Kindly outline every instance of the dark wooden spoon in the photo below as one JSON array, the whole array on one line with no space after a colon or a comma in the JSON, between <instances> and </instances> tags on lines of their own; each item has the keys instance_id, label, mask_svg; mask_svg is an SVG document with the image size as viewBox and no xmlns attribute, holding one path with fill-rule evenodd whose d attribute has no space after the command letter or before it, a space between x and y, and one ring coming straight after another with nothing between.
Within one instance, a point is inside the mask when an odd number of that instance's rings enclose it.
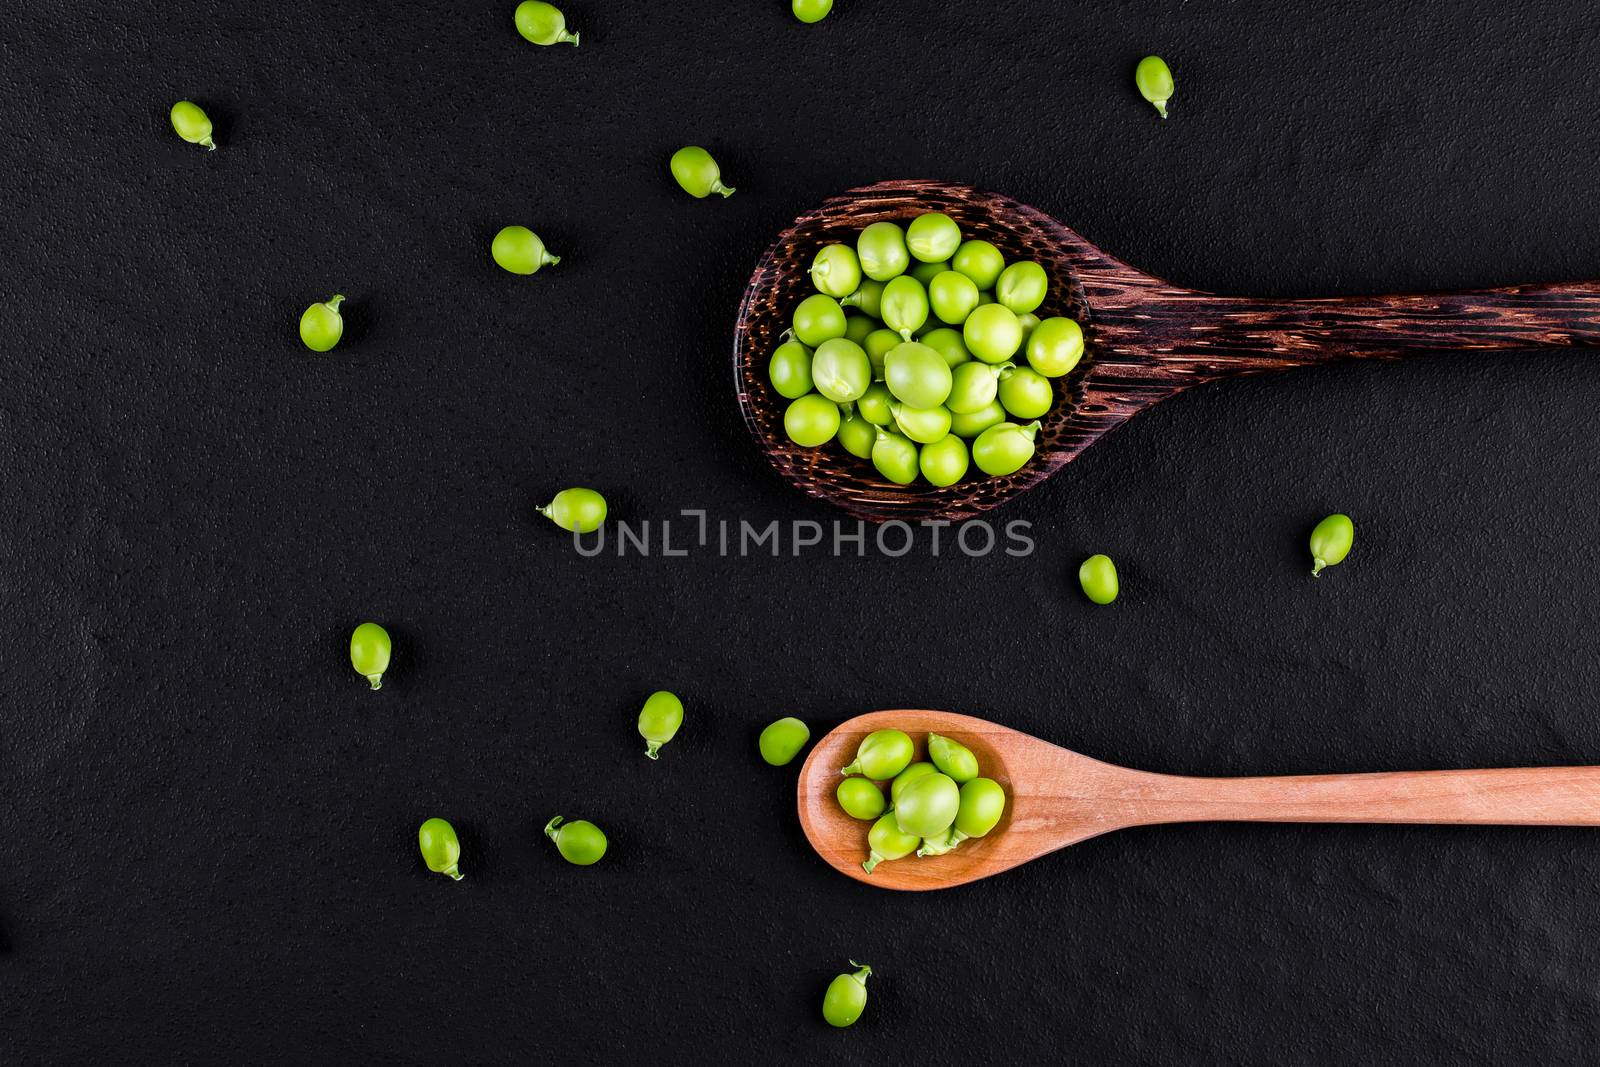
<instances>
[{"instance_id":1,"label":"dark wooden spoon","mask_svg":"<svg viewBox=\"0 0 1600 1067\"><path fill-rule=\"evenodd\" d=\"M1187 388L1226 377L1350 358L1393 359L1424 352L1600 345L1600 282L1520 286L1453 293L1273 300L1222 296L1179 287L1130 267L1039 211L1014 200L949 182L889 181L848 192L799 217L765 252L747 287L737 322L734 361L737 395L748 427L781 475L808 493L867 520L960 520L990 509L1048 477L1131 416ZM933 209L955 218L966 235L991 241L1011 260L1036 259L1051 277L1051 295L1038 314L1073 316L1085 329L1086 353L1077 368L1056 386L1066 394L1044 418L1034 459L1012 476L988 479L974 470L965 481L941 490L920 481L905 488L883 480L871 466L833 443L818 449L799 448L786 438L781 420L787 402L770 386L765 367L798 302L811 292L808 269L818 248L835 240L853 244L858 231L874 221L905 221Z\"/></svg>"},{"instance_id":2,"label":"dark wooden spoon","mask_svg":"<svg viewBox=\"0 0 1600 1067\"><path fill-rule=\"evenodd\" d=\"M1600 826L1600 767L1562 767L1231 778L1200 778L1151 773L1105 763L989 721L948 712L901 710L867 713L842 723L816 743L800 771L797 787L798 816L810 844L829 865L858 881L895 890L927 890L951 887L987 877L1106 832L1135 826L1202 821ZM852 762L861 740L872 730L895 727L910 734L922 752L929 731L953 738L974 751L982 774L1002 785L1008 804L999 824L986 837L964 841L952 852L937 857L911 857L880 863L869 876L863 869L869 824L849 817L834 797L842 768Z\"/></svg>"}]
</instances>

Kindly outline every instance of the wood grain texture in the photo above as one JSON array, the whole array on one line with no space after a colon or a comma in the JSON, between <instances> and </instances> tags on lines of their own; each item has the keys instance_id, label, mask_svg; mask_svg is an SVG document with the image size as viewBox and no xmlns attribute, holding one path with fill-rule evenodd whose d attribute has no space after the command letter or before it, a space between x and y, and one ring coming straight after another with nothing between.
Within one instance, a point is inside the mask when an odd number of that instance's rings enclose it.
<instances>
[{"instance_id":1,"label":"wood grain texture","mask_svg":"<svg viewBox=\"0 0 1600 1067\"><path fill-rule=\"evenodd\" d=\"M1134 826L1203 821L1600 826L1600 767L1525 768L1238 778L1202 778L1149 773L1101 762L989 721L953 713L910 709L874 712L848 720L816 742L802 769L797 786L798 815L809 842L828 864L856 880L883 888L918 891L951 887L1000 873L1030 860L1106 832ZM952 737L974 750L984 775L996 779L1008 795L1007 812L993 832L946 855L883 862L869 876L862 868L870 824L849 818L838 806L834 792L861 739L874 730L893 727L911 734L923 759L929 731Z\"/></svg>"},{"instance_id":2,"label":"wood grain texture","mask_svg":"<svg viewBox=\"0 0 1600 1067\"><path fill-rule=\"evenodd\" d=\"M1520 286L1454 293L1287 300L1220 296L1173 285L1120 262L1046 214L1012 199L952 183L906 179L848 191L799 217L766 251L748 284L737 320L733 360L737 395L747 427L782 476L806 492L870 521L964 520L990 509L1048 477L1131 416L1182 390L1221 378L1351 358L1393 359L1420 352L1600 345L1600 282ZM1085 326L1086 354L1072 374L1056 382L1058 401L1044 419L1034 459L1011 477L987 478L975 470L962 483L942 489L920 482L903 487L884 481L866 460L856 459L834 443L815 450L795 446L782 431L785 402L769 385L765 366L797 303L812 291L807 270L818 249L834 240L853 244L858 230L875 221L904 222L933 209L955 218L967 236L992 241L1009 260L1034 259L1046 269L1051 293L1038 315L1070 315Z\"/></svg>"}]
</instances>

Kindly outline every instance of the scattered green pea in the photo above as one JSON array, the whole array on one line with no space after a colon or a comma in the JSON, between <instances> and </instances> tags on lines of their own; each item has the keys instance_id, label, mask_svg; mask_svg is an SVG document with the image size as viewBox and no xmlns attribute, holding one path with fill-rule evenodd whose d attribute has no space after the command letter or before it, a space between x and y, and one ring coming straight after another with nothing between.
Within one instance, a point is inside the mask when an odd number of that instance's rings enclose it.
<instances>
[{"instance_id":1,"label":"scattered green pea","mask_svg":"<svg viewBox=\"0 0 1600 1067\"><path fill-rule=\"evenodd\" d=\"M515 9L514 19L518 32L529 42L543 46L559 43L570 43L576 47L579 43L579 33L567 31L564 14L554 6L541 0L525 0Z\"/></svg>"},{"instance_id":2,"label":"scattered green pea","mask_svg":"<svg viewBox=\"0 0 1600 1067\"><path fill-rule=\"evenodd\" d=\"M803 343L814 349L827 340L844 337L847 327L845 312L839 301L818 292L801 301L795 310L792 321L794 335Z\"/></svg>"},{"instance_id":3,"label":"scattered green pea","mask_svg":"<svg viewBox=\"0 0 1600 1067\"><path fill-rule=\"evenodd\" d=\"M891 406L896 428L913 442L926 445L939 440L948 435L951 418L949 410L942 406L931 408L913 408L908 405L897 403Z\"/></svg>"},{"instance_id":4,"label":"scattered green pea","mask_svg":"<svg viewBox=\"0 0 1600 1067\"><path fill-rule=\"evenodd\" d=\"M912 256L925 263L935 263L950 260L961 244L961 232L957 223L946 215L938 212L928 212L919 216L910 223L906 232L906 244Z\"/></svg>"},{"instance_id":5,"label":"scattered green pea","mask_svg":"<svg viewBox=\"0 0 1600 1067\"><path fill-rule=\"evenodd\" d=\"M1142 58L1136 69L1136 85L1143 98L1154 106L1163 120L1168 115L1167 104L1174 92L1175 83L1170 70L1164 60L1157 56L1152 55Z\"/></svg>"},{"instance_id":6,"label":"scattered green pea","mask_svg":"<svg viewBox=\"0 0 1600 1067\"><path fill-rule=\"evenodd\" d=\"M892 811L901 832L921 839L947 832L958 811L960 799L958 785L948 776L941 772L922 776L911 783L903 790Z\"/></svg>"},{"instance_id":7,"label":"scattered green pea","mask_svg":"<svg viewBox=\"0 0 1600 1067\"><path fill-rule=\"evenodd\" d=\"M877 222L869 225L862 230L857 239L857 250L862 269L868 278L880 282L885 282L905 272L909 264L909 253L905 244L904 231L896 224L889 222Z\"/></svg>"},{"instance_id":8,"label":"scattered green pea","mask_svg":"<svg viewBox=\"0 0 1600 1067\"><path fill-rule=\"evenodd\" d=\"M954 270L948 270L935 277L929 285L928 298L934 314L943 322L954 325L961 325L978 305L979 293L977 285L966 275Z\"/></svg>"},{"instance_id":9,"label":"scattered green pea","mask_svg":"<svg viewBox=\"0 0 1600 1067\"><path fill-rule=\"evenodd\" d=\"M972 413L954 413L952 417L951 432L961 438L974 439L981 436L983 432L1006 421L1007 414L998 401L994 400L985 406Z\"/></svg>"},{"instance_id":10,"label":"scattered green pea","mask_svg":"<svg viewBox=\"0 0 1600 1067\"><path fill-rule=\"evenodd\" d=\"M720 168L713 157L703 148L698 146L687 146L679 149L671 158L670 169L675 179L682 188L696 198L705 198L714 192L727 199L736 189L722 184Z\"/></svg>"},{"instance_id":11,"label":"scattered green pea","mask_svg":"<svg viewBox=\"0 0 1600 1067\"><path fill-rule=\"evenodd\" d=\"M561 257L550 254L540 237L524 226L513 225L502 228L492 241L491 252L493 260L508 272L521 275L532 275L543 267L557 265Z\"/></svg>"},{"instance_id":12,"label":"scattered green pea","mask_svg":"<svg viewBox=\"0 0 1600 1067\"><path fill-rule=\"evenodd\" d=\"M889 810L872 825L868 835L869 858L861 864L869 876L880 862L900 859L914 852L921 842L920 836L903 832L896 821L895 811Z\"/></svg>"},{"instance_id":13,"label":"scattered green pea","mask_svg":"<svg viewBox=\"0 0 1600 1067\"><path fill-rule=\"evenodd\" d=\"M1067 374L1077 365L1085 349L1081 326L1073 319L1062 317L1052 317L1037 323L1027 340L1026 357L1030 365L1041 374L1053 378Z\"/></svg>"},{"instance_id":14,"label":"scattered green pea","mask_svg":"<svg viewBox=\"0 0 1600 1067\"><path fill-rule=\"evenodd\" d=\"M557 493L550 503L539 509L539 513L550 520L562 529L575 533L582 534L593 532L604 522L608 512L607 503L601 494L591 489L583 488L568 488Z\"/></svg>"},{"instance_id":15,"label":"scattered green pea","mask_svg":"<svg viewBox=\"0 0 1600 1067\"><path fill-rule=\"evenodd\" d=\"M304 310L299 323L300 337L308 349L317 352L325 352L334 348L342 337L343 322L339 307L345 298L340 294L336 294L327 301L310 305Z\"/></svg>"},{"instance_id":16,"label":"scattered green pea","mask_svg":"<svg viewBox=\"0 0 1600 1067\"><path fill-rule=\"evenodd\" d=\"M1119 592L1119 584L1117 572L1113 561L1105 554L1096 554L1085 560L1081 565L1079 571L1080 583L1086 596L1093 602L1100 605L1108 605L1115 600Z\"/></svg>"},{"instance_id":17,"label":"scattered green pea","mask_svg":"<svg viewBox=\"0 0 1600 1067\"><path fill-rule=\"evenodd\" d=\"M187 100L180 100L173 105L170 112L170 120L175 131L185 142L203 146L209 151L213 151L217 148L213 138L213 125L207 114L199 105Z\"/></svg>"},{"instance_id":18,"label":"scattered green pea","mask_svg":"<svg viewBox=\"0 0 1600 1067\"><path fill-rule=\"evenodd\" d=\"M813 355L811 374L815 389L824 396L837 403L853 402L863 395L872 383L872 368L870 360L861 346L844 337L838 337L822 342Z\"/></svg>"},{"instance_id":19,"label":"scattered green pea","mask_svg":"<svg viewBox=\"0 0 1600 1067\"><path fill-rule=\"evenodd\" d=\"M928 740L929 757L937 769L957 784L961 785L977 777L979 773L978 760L969 748L953 739L930 732Z\"/></svg>"},{"instance_id":20,"label":"scattered green pea","mask_svg":"<svg viewBox=\"0 0 1600 1067\"><path fill-rule=\"evenodd\" d=\"M823 1017L830 1025L840 1028L848 1027L858 1020L863 1012L867 1000L866 981L873 972L870 966L862 965L851 959L850 965L858 969L852 974L840 974L832 980L825 994L822 1010ZM804 0L794 0L797 5Z\"/></svg>"},{"instance_id":21,"label":"scattered green pea","mask_svg":"<svg viewBox=\"0 0 1600 1067\"><path fill-rule=\"evenodd\" d=\"M810 277L818 291L837 299L846 297L858 288L862 279L861 265L856 252L848 246L839 243L825 245L817 254L810 269Z\"/></svg>"},{"instance_id":22,"label":"scattered green pea","mask_svg":"<svg viewBox=\"0 0 1600 1067\"><path fill-rule=\"evenodd\" d=\"M787 399L796 399L812 391L813 385L811 370L813 352L796 339L781 343L773 353L769 366L769 377L776 391Z\"/></svg>"},{"instance_id":23,"label":"scattered green pea","mask_svg":"<svg viewBox=\"0 0 1600 1067\"><path fill-rule=\"evenodd\" d=\"M839 429L841 418L837 404L818 393L810 393L791 402L785 412L784 420L785 430L790 439L804 447L817 447L832 439Z\"/></svg>"},{"instance_id":24,"label":"scattered green pea","mask_svg":"<svg viewBox=\"0 0 1600 1067\"><path fill-rule=\"evenodd\" d=\"M966 474L969 464L968 450L962 438L950 432L944 437L923 447L919 456L919 467L923 475L932 485L942 488L959 482Z\"/></svg>"},{"instance_id":25,"label":"scattered green pea","mask_svg":"<svg viewBox=\"0 0 1600 1067\"><path fill-rule=\"evenodd\" d=\"M1345 559L1353 546L1354 530L1352 521L1347 515L1336 513L1326 517L1317 524L1310 537L1310 549L1314 561L1313 576L1319 576L1326 567L1339 564Z\"/></svg>"},{"instance_id":26,"label":"scattered green pea","mask_svg":"<svg viewBox=\"0 0 1600 1067\"><path fill-rule=\"evenodd\" d=\"M910 341L913 332L921 328L928 318L929 310L929 296L921 283L906 275L900 275L886 283L881 302L882 319L887 327L898 332L903 340Z\"/></svg>"},{"instance_id":27,"label":"scattered green pea","mask_svg":"<svg viewBox=\"0 0 1600 1067\"><path fill-rule=\"evenodd\" d=\"M893 422L892 407L894 400L885 383L879 381L873 383L868 389L856 402L856 412L863 419L875 426L891 426Z\"/></svg>"},{"instance_id":28,"label":"scattered green pea","mask_svg":"<svg viewBox=\"0 0 1600 1067\"><path fill-rule=\"evenodd\" d=\"M758 740L758 748L765 762L773 766L783 766L791 762L805 746L810 736L809 727L801 720L794 717L784 717L768 725L761 733Z\"/></svg>"},{"instance_id":29,"label":"scattered green pea","mask_svg":"<svg viewBox=\"0 0 1600 1067\"><path fill-rule=\"evenodd\" d=\"M382 676L389 668L392 651L392 641L386 630L377 623L365 622L356 627L352 634L350 642L350 654L352 666L356 672L366 678L374 691L382 688Z\"/></svg>"},{"instance_id":30,"label":"scattered green pea","mask_svg":"<svg viewBox=\"0 0 1600 1067\"><path fill-rule=\"evenodd\" d=\"M1042 266L1033 261L1023 261L1009 264L1001 273L996 281L994 293L996 301L1019 316L1035 311L1043 302L1048 290L1048 277Z\"/></svg>"},{"instance_id":31,"label":"scattered green pea","mask_svg":"<svg viewBox=\"0 0 1600 1067\"><path fill-rule=\"evenodd\" d=\"M841 808L852 818L864 821L874 821L885 812L887 805L881 789L869 779L858 777L851 777L841 780L836 789L836 797Z\"/></svg>"},{"instance_id":32,"label":"scattered green pea","mask_svg":"<svg viewBox=\"0 0 1600 1067\"><path fill-rule=\"evenodd\" d=\"M874 318L881 318L881 299L886 285L881 281L865 278L855 292L844 298L840 298L839 303L843 306L857 309Z\"/></svg>"},{"instance_id":33,"label":"scattered green pea","mask_svg":"<svg viewBox=\"0 0 1600 1067\"><path fill-rule=\"evenodd\" d=\"M1003 254L990 242L976 239L963 242L951 258L951 268L969 277L981 291L992 290L1005 266ZM989 299L994 299L991 293Z\"/></svg>"},{"instance_id":34,"label":"scattered green pea","mask_svg":"<svg viewBox=\"0 0 1600 1067\"><path fill-rule=\"evenodd\" d=\"M932 408L942 405L949 394L952 380L950 367L939 353L925 344L911 340L897 346L885 356L885 382L890 392L898 399L917 408Z\"/></svg>"},{"instance_id":35,"label":"scattered green pea","mask_svg":"<svg viewBox=\"0 0 1600 1067\"><path fill-rule=\"evenodd\" d=\"M994 364L1010 360L1021 345L1022 329L1015 313L1003 305L998 303L979 306L973 310L963 324L963 339L970 352L978 359Z\"/></svg>"},{"instance_id":36,"label":"scattered green pea","mask_svg":"<svg viewBox=\"0 0 1600 1067\"><path fill-rule=\"evenodd\" d=\"M791 5L794 16L803 23L812 24L819 22L831 12L834 0L792 0Z\"/></svg>"},{"instance_id":37,"label":"scattered green pea","mask_svg":"<svg viewBox=\"0 0 1600 1067\"><path fill-rule=\"evenodd\" d=\"M938 769L931 762L919 761L910 764L906 767L892 780L890 788L890 802L891 806L897 803L903 791L919 778L929 774L938 773Z\"/></svg>"},{"instance_id":38,"label":"scattered green pea","mask_svg":"<svg viewBox=\"0 0 1600 1067\"><path fill-rule=\"evenodd\" d=\"M673 693L666 691L656 691L647 698L639 714L637 724L639 733L647 742L647 758L658 760L661 746L671 741L681 727L684 719L684 710L681 700Z\"/></svg>"},{"instance_id":39,"label":"scattered green pea","mask_svg":"<svg viewBox=\"0 0 1600 1067\"><path fill-rule=\"evenodd\" d=\"M870 457L876 470L888 480L896 484L909 485L914 481L919 469L919 455L917 446L902 434L880 427Z\"/></svg>"},{"instance_id":40,"label":"scattered green pea","mask_svg":"<svg viewBox=\"0 0 1600 1067\"><path fill-rule=\"evenodd\" d=\"M972 460L983 472L992 476L1006 476L1018 470L1032 458L1035 450L1035 440L1040 424L1036 421L1025 425L1003 422L983 430L974 441L972 448Z\"/></svg>"},{"instance_id":41,"label":"scattered green pea","mask_svg":"<svg viewBox=\"0 0 1600 1067\"><path fill-rule=\"evenodd\" d=\"M430 871L447 875L453 880L462 880L464 876L459 869L460 845L457 833L448 821L437 817L427 819L418 829L419 848L425 863Z\"/></svg>"},{"instance_id":42,"label":"scattered green pea","mask_svg":"<svg viewBox=\"0 0 1600 1067\"><path fill-rule=\"evenodd\" d=\"M1048 379L1029 367L1014 367L1000 372L997 390L997 395L1003 407L1014 417L1026 420L1039 418L1049 410L1054 400L1054 394Z\"/></svg>"},{"instance_id":43,"label":"scattered green pea","mask_svg":"<svg viewBox=\"0 0 1600 1067\"><path fill-rule=\"evenodd\" d=\"M560 816L555 816L545 827L544 832L555 844L561 855L570 863L585 866L593 864L604 856L608 843L605 834L594 824L585 820L567 822Z\"/></svg>"},{"instance_id":44,"label":"scattered green pea","mask_svg":"<svg viewBox=\"0 0 1600 1067\"><path fill-rule=\"evenodd\" d=\"M881 729L870 733L859 744L855 761L840 771L842 775L862 775L873 780L891 780L909 765L914 754L914 745L907 734L897 729Z\"/></svg>"}]
</instances>

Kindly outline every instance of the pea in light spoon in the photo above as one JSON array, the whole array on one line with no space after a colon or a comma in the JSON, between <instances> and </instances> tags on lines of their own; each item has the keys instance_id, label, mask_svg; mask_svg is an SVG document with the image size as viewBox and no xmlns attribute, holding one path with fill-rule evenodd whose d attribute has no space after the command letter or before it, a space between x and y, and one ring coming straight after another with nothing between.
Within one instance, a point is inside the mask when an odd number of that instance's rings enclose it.
<instances>
[{"instance_id":1,"label":"pea in light spoon","mask_svg":"<svg viewBox=\"0 0 1600 1067\"><path fill-rule=\"evenodd\" d=\"M1285 299L1217 295L1172 284L1121 262L1053 218L1016 200L953 183L903 179L851 190L802 215L768 248L750 279L737 320L733 360L736 391L746 424L781 476L808 493L869 521L970 518L1043 481L1139 412L1185 390L1224 378L1354 358L1390 360L1434 352L1600 346L1600 281L1513 286L1452 293ZM1049 327L1036 356L1070 372L1054 381L1061 396L1040 421L1033 455L998 476L966 479L944 487L899 483L841 449L798 447L782 432L785 401L766 378L767 364L800 301L814 290L808 271L820 248L832 242L854 244L866 227L879 223L905 224L931 210L955 220L965 238L955 258L1000 274L987 241L1007 263L1037 261L1049 280L1047 297L1033 313L1044 322L1063 315L1082 325L1081 355L1076 332L1059 324ZM1000 311L986 313L1002 331L1009 346L1012 324ZM840 303L856 305L855 293Z\"/></svg>"},{"instance_id":2,"label":"pea in light spoon","mask_svg":"<svg viewBox=\"0 0 1600 1067\"><path fill-rule=\"evenodd\" d=\"M880 887L913 891L947 888L981 879L1109 831L1139 826L1202 821L1559 826L1600 826L1600 766L1227 778L1201 778L1144 772L1098 761L996 723L960 714L923 710L876 711L847 720L816 742L800 772L797 787L798 816L810 844L827 863L851 878ZM900 729L922 742L931 732L953 739L973 751L983 776L997 781L1007 796L1001 821L983 837L966 840L948 854L880 861L870 875L861 868L867 852L867 826L842 810L836 798L839 768L850 761L866 734L883 729Z\"/></svg>"}]
</instances>

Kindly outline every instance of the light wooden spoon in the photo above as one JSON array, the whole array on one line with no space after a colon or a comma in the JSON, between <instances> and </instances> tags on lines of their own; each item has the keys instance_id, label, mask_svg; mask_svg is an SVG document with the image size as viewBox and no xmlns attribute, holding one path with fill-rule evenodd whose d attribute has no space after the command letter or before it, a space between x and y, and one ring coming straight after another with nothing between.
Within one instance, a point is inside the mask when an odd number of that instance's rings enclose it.
<instances>
[{"instance_id":1,"label":"light wooden spoon","mask_svg":"<svg viewBox=\"0 0 1600 1067\"><path fill-rule=\"evenodd\" d=\"M860 715L839 725L816 743L801 770L797 786L799 819L811 846L835 869L866 884L898 890L938 890L994 875L1061 848L1116 829L1155 824L1206 821L1535 825L1600 826L1600 767L1564 767L1239 778L1198 778L1144 772L1104 763L988 721L954 713L923 710L889 710ZM859 742L873 730L893 727L909 733L923 753L928 732L949 736L974 751L984 776L997 780L1009 800L1002 820L985 838L967 840L948 855L881 862L870 876L862 868L869 825L845 815L834 797L841 769L853 761Z\"/></svg>"}]
</instances>

